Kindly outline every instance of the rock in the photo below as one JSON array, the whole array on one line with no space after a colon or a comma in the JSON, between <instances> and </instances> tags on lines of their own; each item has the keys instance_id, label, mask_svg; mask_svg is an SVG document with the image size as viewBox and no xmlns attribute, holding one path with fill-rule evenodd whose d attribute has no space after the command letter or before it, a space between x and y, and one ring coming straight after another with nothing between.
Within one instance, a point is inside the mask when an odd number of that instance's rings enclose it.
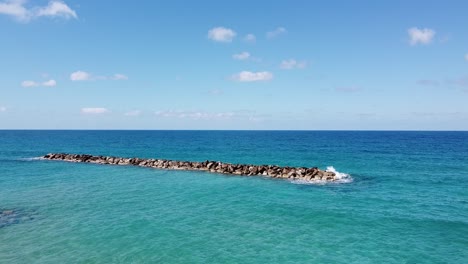
<instances>
[{"instance_id":1,"label":"rock","mask_svg":"<svg viewBox=\"0 0 468 264\"><path fill-rule=\"evenodd\" d=\"M246 175L253 176L257 175L273 177L273 178L298 179L310 181L335 181L335 173L320 170L316 167L309 168L303 167L281 167L274 165L261 165L239 164L235 164L212 161L194 162L157 159L125 158L121 158L109 156L95 156L84 154L47 153L42 158L52 160L62 160L72 162L84 162L102 164L128 165L149 167L163 169L186 170L192 170L207 171L215 173L219 173L237 175ZM1 214L6 215L5 212Z\"/></svg>"},{"instance_id":2,"label":"rock","mask_svg":"<svg viewBox=\"0 0 468 264\"><path fill-rule=\"evenodd\" d=\"M287 177L290 178L295 178L297 176L295 171L289 171L291 172L287 173Z\"/></svg>"},{"instance_id":3,"label":"rock","mask_svg":"<svg viewBox=\"0 0 468 264\"><path fill-rule=\"evenodd\" d=\"M249 171L253 174L257 174L258 172L258 168L255 166L251 166L250 168L249 166Z\"/></svg>"}]
</instances>

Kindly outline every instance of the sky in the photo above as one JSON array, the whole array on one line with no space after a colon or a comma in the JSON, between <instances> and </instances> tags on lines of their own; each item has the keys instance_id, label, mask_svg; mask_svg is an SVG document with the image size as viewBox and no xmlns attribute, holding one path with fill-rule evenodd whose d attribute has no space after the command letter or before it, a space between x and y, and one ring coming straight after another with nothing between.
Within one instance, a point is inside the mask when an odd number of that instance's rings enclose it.
<instances>
[{"instance_id":1,"label":"sky","mask_svg":"<svg viewBox=\"0 0 468 264\"><path fill-rule=\"evenodd\" d=\"M0 0L0 129L210 129L271 130L468 130L468 1L364 1L295 1L191 1L29 0Z\"/></svg>"}]
</instances>

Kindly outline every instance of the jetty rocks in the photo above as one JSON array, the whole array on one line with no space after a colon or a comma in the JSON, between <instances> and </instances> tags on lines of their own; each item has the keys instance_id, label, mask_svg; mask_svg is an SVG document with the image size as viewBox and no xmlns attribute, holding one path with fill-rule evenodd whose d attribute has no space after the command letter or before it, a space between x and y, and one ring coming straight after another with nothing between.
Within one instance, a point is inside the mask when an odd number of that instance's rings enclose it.
<instances>
[{"instance_id":1,"label":"jetty rocks","mask_svg":"<svg viewBox=\"0 0 468 264\"><path fill-rule=\"evenodd\" d=\"M100 164L125 165L129 165L154 168L158 169L204 171L215 173L245 176L261 176L294 180L300 180L314 182L332 182L340 180L340 177L333 172L320 170L316 167L309 168L303 167L284 167L273 165L234 164L215 161L208 161L198 162L155 159L127 158L107 156L97 156L82 154L51 153L42 157L48 160L58 160L72 162L80 162Z\"/></svg>"}]
</instances>

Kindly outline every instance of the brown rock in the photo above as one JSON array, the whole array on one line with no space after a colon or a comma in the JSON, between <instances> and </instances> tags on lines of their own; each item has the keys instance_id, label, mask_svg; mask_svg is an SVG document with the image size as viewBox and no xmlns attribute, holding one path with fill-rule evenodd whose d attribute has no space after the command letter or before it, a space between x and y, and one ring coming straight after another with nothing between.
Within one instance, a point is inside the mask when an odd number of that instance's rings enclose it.
<instances>
[{"instance_id":1,"label":"brown rock","mask_svg":"<svg viewBox=\"0 0 468 264\"><path fill-rule=\"evenodd\" d=\"M258 175L282 178L300 179L312 181L320 180L327 181L335 181L337 176L333 173L319 170L317 167L308 168L304 167L281 167L274 165L233 164L214 161L195 162L154 159L126 158L121 158L109 156L95 156L84 154L48 153L43 158L51 160L62 160L72 162L85 162L101 164L108 164L129 165L178 170L200 170L226 174L243 175L249 175L251 176Z\"/></svg>"}]
</instances>

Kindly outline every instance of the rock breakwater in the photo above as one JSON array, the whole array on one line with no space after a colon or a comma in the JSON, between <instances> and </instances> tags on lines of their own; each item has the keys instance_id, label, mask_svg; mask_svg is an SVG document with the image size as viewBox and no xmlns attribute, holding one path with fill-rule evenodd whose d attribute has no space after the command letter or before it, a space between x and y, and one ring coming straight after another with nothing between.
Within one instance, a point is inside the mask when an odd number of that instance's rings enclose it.
<instances>
[{"instance_id":1,"label":"rock breakwater","mask_svg":"<svg viewBox=\"0 0 468 264\"><path fill-rule=\"evenodd\" d=\"M321 170L316 167L307 168L305 167L284 167L272 165L235 164L216 161L209 161L197 162L156 159L127 158L107 156L97 156L82 154L51 153L42 157L48 160L58 160L72 162L82 162L100 164L123 165L129 165L154 168L158 169L179 170L185 170L204 171L216 173L245 176L262 176L276 178L314 182L332 182L341 180L341 176L334 172Z\"/></svg>"}]
</instances>

